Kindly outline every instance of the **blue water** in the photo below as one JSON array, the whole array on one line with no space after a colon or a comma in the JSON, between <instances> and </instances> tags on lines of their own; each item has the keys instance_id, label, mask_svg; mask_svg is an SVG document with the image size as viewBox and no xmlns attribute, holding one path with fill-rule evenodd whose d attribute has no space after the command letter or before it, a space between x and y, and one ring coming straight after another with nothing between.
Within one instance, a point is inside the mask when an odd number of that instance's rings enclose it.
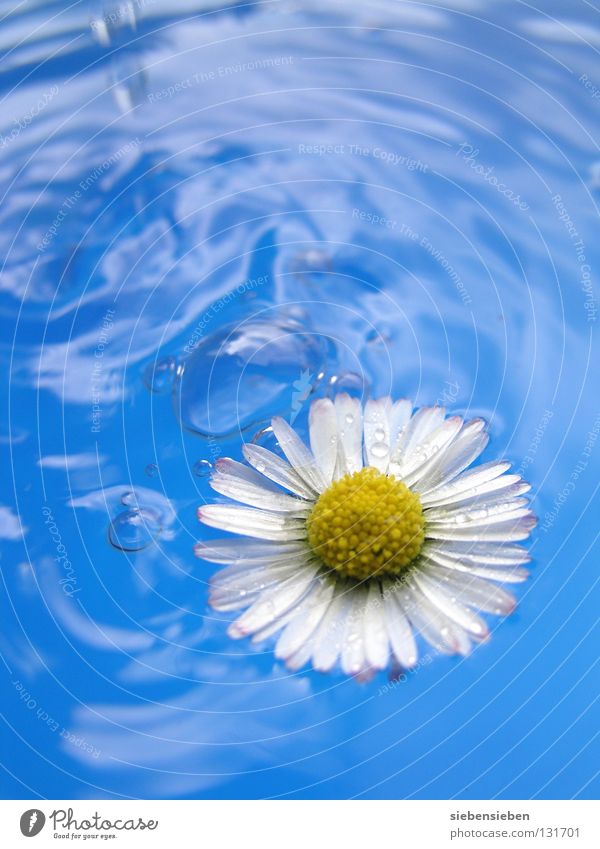
<instances>
[{"instance_id":1,"label":"blue water","mask_svg":"<svg viewBox=\"0 0 600 849\"><path fill-rule=\"evenodd\" d=\"M128 7L101 3L1 2L0 153L0 348L6 381L2 422L1 570L2 794L9 798L257 798L587 798L597 795L597 634L599 415L598 385L600 29L597 9L584 1L486 4L483 0L247 3L223 9L190 0L132 0ZM466 659L440 657L423 647L424 662L393 684L384 673L364 686L339 674L287 673L269 647L227 638L227 618L206 608L209 565L193 558L193 543L203 535L195 508L211 496L206 472L218 456L240 457L243 439L272 444L267 419L280 412L304 429L309 399L339 388L364 397L391 394L489 419L493 439L483 459L506 456L530 479L539 525L532 538L533 570L514 616L493 622L493 639Z\"/></svg>"}]
</instances>

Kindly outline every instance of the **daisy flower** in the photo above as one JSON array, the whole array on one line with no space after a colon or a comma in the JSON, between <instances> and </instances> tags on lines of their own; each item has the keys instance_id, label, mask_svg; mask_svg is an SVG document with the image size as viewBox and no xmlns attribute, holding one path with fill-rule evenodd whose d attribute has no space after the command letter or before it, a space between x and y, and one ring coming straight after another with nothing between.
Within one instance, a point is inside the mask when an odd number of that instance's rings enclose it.
<instances>
[{"instance_id":1,"label":"daisy flower","mask_svg":"<svg viewBox=\"0 0 600 849\"><path fill-rule=\"evenodd\" d=\"M255 643L279 633L274 653L295 671L311 661L315 670L330 671L339 660L344 673L365 678L392 662L409 669L419 660L415 632L441 653L467 655L474 641L486 640L490 630L476 610L498 615L511 613L516 601L498 582L517 583L528 577L522 564L531 558L517 542L526 539L536 522L524 495L531 487L516 474L508 474L510 463L493 461L468 469L485 448L489 439L482 418L466 422L459 416L446 417L443 407L425 407L414 412L411 402L387 397L362 403L342 392L334 398L313 401L309 416L310 450L284 419L275 417L271 426L284 458L258 445L248 444L242 449L248 465L229 459L218 460L211 482L214 491L238 503L207 504L198 509L199 520L206 525L242 536L197 543L197 557L227 566L211 578L210 604L218 611L246 610L227 629L232 639L251 635Z\"/></svg>"}]
</instances>

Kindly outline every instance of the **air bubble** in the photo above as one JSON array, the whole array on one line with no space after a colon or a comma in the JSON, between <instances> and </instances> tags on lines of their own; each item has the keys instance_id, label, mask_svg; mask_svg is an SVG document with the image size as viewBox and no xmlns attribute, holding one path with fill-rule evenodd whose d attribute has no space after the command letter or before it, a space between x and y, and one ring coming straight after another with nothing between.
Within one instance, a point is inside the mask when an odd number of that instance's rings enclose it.
<instances>
[{"instance_id":1,"label":"air bubble","mask_svg":"<svg viewBox=\"0 0 600 849\"><path fill-rule=\"evenodd\" d=\"M194 475L201 478L206 477L210 474L213 468L213 464L209 461L205 459L202 459L193 464L192 470Z\"/></svg>"},{"instance_id":2,"label":"air bubble","mask_svg":"<svg viewBox=\"0 0 600 849\"><path fill-rule=\"evenodd\" d=\"M149 364L144 371L143 376L144 385L152 392L158 394L163 394L170 391L177 373L177 369L178 365L177 360L174 356L168 356Z\"/></svg>"},{"instance_id":3,"label":"air bubble","mask_svg":"<svg viewBox=\"0 0 600 849\"><path fill-rule=\"evenodd\" d=\"M333 375L329 378L327 395L331 397L343 392L362 400L367 399L369 392L369 387L367 381L360 375L354 372L348 371Z\"/></svg>"},{"instance_id":4,"label":"air bubble","mask_svg":"<svg viewBox=\"0 0 600 849\"><path fill-rule=\"evenodd\" d=\"M110 543L118 550L129 552L137 552L145 549L152 544L156 536L160 534L161 528L160 522L156 514L146 509L135 508L121 513L110 523L108 534Z\"/></svg>"},{"instance_id":5,"label":"air bubble","mask_svg":"<svg viewBox=\"0 0 600 849\"><path fill-rule=\"evenodd\" d=\"M176 413L185 428L203 437L222 438L235 435L277 414L289 419L296 406L302 402L295 387L299 381L311 388L315 375L322 371L328 352L327 341L291 320L256 321L226 326L203 340L188 357L177 375L174 400Z\"/></svg>"},{"instance_id":6,"label":"air bubble","mask_svg":"<svg viewBox=\"0 0 600 849\"><path fill-rule=\"evenodd\" d=\"M258 445L271 451L276 452L279 446L275 434L271 425L267 425L256 432L251 439L251 444ZM259 471L263 471L264 470L259 469Z\"/></svg>"}]
</instances>

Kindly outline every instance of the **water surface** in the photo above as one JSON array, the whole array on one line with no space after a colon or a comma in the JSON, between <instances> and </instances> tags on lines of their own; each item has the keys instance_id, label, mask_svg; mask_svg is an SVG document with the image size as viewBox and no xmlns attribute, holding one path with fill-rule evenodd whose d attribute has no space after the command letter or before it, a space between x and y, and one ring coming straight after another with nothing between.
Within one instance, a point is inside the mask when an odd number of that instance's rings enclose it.
<instances>
[{"instance_id":1,"label":"water surface","mask_svg":"<svg viewBox=\"0 0 600 849\"><path fill-rule=\"evenodd\" d=\"M1 3L0 305L2 366L10 379L2 427L1 570L4 796L61 798L140 797L588 798L598 793L592 748L598 722L593 664L597 654L597 507L594 503L598 474L597 309L600 73L598 13L587 3L394 2L267 2L218 7L182 0L133 0L128 4ZM342 389L364 397L391 394L489 419L493 439L483 459L505 456L531 481L540 524L533 537L534 568L515 616L494 623L493 638L467 659L441 658L425 648L418 669L391 684L384 673L364 687L338 674L288 673L266 647L227 639L226 619L206 608L210 566L193 559L193 543L208 531L196 522L196 507L211 496L207 473L220 455L240 458L243 440L272 445L268 416L282 413L303 429L310 398Z\"/></svg>"}]
</instances>

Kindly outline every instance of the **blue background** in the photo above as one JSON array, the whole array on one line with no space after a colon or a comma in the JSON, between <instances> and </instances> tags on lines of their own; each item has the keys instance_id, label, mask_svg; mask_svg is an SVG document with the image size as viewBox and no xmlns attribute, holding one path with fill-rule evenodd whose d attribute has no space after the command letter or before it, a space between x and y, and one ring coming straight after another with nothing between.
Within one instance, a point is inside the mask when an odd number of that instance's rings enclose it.
<instances>
[{"instance_id":1,"label":"blue background","mask_svg":"<svg viewBox=\"0 0 600 849\"><path fill-rule=\"evenodd\" d=\"M0 641L2 795L7 798L256 798L588 798L597 795L597 633L599 406L597 364L600 27L594 7L581 2L501 3L328 2L244 4L215 12L208 4L139 0L126 7L87 3L29 3L19 11L2 2L0 150L0 347L4 375L2 431ZM211 497L205 472L218 456L232 456L279 411L304 428L309 395L329 394L340 387L364 397L391 393L489 419L492 439L483 459L507 456L529 480L540 524L532 536L533 570L513 617L493 621L493 638L466 659L437 657L423 645L421 665L395 683L383 673L363 686L339 674L287 673L267 646L229 641L225 617L206 608L208 564L195 560L196 506Z\"/></svg>"}]
</instances>

